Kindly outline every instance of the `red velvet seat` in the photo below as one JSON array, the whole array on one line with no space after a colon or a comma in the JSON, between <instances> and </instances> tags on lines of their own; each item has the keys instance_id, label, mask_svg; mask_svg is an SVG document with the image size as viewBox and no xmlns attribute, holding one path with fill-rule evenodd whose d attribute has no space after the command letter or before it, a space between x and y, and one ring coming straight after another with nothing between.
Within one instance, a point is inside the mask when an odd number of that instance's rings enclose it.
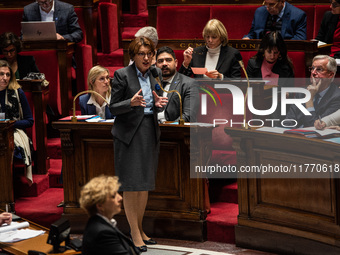
<instances>
[{"instance_id":1,"label":"red velvet seat","mask_svg":"<svg viewBox=\"0 0 340 255\"><path fill-rule=\"evenodd\" d=\"M203 29L207 22L210 18L210 6L158 6L157 9L157 25L158 37L161 39L192 39L197 38L201 39Z\"/></svg>"},{"instance_id":2,"label":"red velvet seat","mask_svg":"<svg viewBox=\"0 0 340 255\"><path fill-rule=\"evenodd\" d=\"M315 8L315 13L314 30L314 34L313 38L315 38L317 35L319 31L324 14L326 11L330 11L331 10L330 5L329 3L325 5L316 5Z\"/></svg>"},{"instance_id":3,"label":"red velvet seat","mask_svg":"<svg viewBox=\"0 0 340 255\"><path fill-rule=\"evenodd\" d=\"M111 69L118 69L124 67L123 58L123 50L119 48L118 33L119 33L118 26L117 9L117 5L111 3L101 2L98 7L98 14L99 24L101 39L101 46L102 52L98 52L97 56L97 60L99 64L105 67L109 67ZM111 76L114 74L110 72Z\"/></svg>"},{"instance_id":4,"label":"red velvet seat","mask_svg":"<svg viewBox=\"0 0 340 255\"><path fill-rule=\"evenodd\" d=\"M212 157L209 165L215 165L217 164L221 166L230 164L232 165L236 165L236 153L232 146L232 138L225 133L223 129L227 126L230 127L230 123L224 125L220 125L214 128L212 132ZM225 94L219 93L222 102L222 106L214 93L212 93L218 105L215 105L211 97L207 95L207 115L202 115L199 111L198 118L198 122L213 123L214 119L227 119L229 123L231 118L233 122L243 122L243 115L233 115L232 111L233 107L233 98L231 94ZM247 119L251 119L251 115L249 111L247 113ZM234 125L234 127L239 127L242 125ZM199 95L202 96L202 94Z\"/></svg>"},{"instance_id":5,"label":"red velvet seat","mask_svg":"<svg viewBox=\"0 0 340 255\"><path fill-rule=\"evenodd\" d=\"M240 5L236 5L232 6L211 6L211 19L218 19L223 23L227 30L229 39L242 39L244 35L248 34L249 30L250 30L255 11L259 6L257 5L246 5L248 6Z\"/></svg>"},{"instance_id":6,"label":"red velvet seat","mask_svg":"<svg viewBox=\"0 0 340 255\"><path fill-rule=\"evenodd\" d=\"M314 15L315 10L314 5L293 5L296 7L302 10L306 13L307 19L307 28L306 26L307 34L307 40L309 40L314 38L313 33L314 35L314 22L315 16Z\"/></svg>"},{"instance_id":7,"label":"red velvet seat","mask_svg":"<svg viewBox=\"0 0 340 255\"><path fill-rule=\"evenodd\" d=\"M23 13L23 9L2 9L0 12L0 24L3 24L0 28L0 34L4 33L5 32L12 32L17 35L20 36L21 32L21 24Z\"/></svg>"},{"instance_id":8,"label":"red velvet seat","mask_svg":"<svg viewBox=\"0 0 340 255\"><path fill-rule=\"evenodd\" d=\"M59 75L59 68L57 56L56 51L51 50L42 51L24 51L19 54L25 55L29 55L34 56L36 62L37 68L38 66L40 72L45 74L46 80L50 81L49 88L49 104L55 113L56 114L61 114L60 88Z\"/></svg>"}]
</instances>

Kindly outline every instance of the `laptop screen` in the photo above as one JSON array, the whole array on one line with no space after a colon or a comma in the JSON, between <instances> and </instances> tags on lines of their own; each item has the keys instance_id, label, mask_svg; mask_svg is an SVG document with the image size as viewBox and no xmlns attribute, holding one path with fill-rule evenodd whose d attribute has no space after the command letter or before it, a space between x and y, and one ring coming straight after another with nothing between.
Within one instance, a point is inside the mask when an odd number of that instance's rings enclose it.
<instances>
[{"instance_id":1,"label":"laptop screen","mask_svg":"<svg viewBox=\"0 0 340 255\"><path fill-rule=\"evenodd\" d=\"M29 41L46 40L56 40L57 38L56 33L55 22L54 21L50 22L51 21L45 22L37 21L34 21L30 22L21 22L23 40Z\"/></svg>"}]
</instances>

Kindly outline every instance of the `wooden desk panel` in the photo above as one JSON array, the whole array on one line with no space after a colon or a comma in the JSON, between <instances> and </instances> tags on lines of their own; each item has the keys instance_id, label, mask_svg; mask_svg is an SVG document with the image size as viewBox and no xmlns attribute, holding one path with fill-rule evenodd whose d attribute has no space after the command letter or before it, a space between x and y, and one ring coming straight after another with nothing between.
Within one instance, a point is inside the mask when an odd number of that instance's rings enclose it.
<instances>
[{"instance_id":1,"label":"wooden desk panel","mask_svg":"<svg viewBox=\"0 0 340 255\"><path fill-rule=\"evenodd\" d=\"M251 173L243 173L238 176L239 209L238 224L235 231L237 246L274 251L285 254L293 253L290 247L294 247L294 254L340 254L340 186L339 173L329 172L323 176L315 174L313 178L306 178L306 175L295 175L295 178L280 178L274 179L260 178L261 174ZM232 128L225 128L225 132L233 138L233 145L237 152L238 170L242 166L258 166L271 164L272 166L289 165L313 164L340 165L340 145L316 139L311 139L295 136Z\"/></svg>"},{"instance_id":2,"label":"wooden desk panel","mask_svg":"<svg viewBox=\"0 0 340 255\"><path fill-rule=\"evenodd\" d=\"M163 237L176 236L185 239L204 240L206 236L206 219L209 203L205 179L190 179L190 159L202 166L209 159L209 150L211 143L211 128L206 128L172 125L161 125L161 144L159 164L155 191L150 193L145 215L145 228L150 235ZM83 228L86 220L84 212L79 206L78 201L81 187L92 178L101 174L114 175L114 163L113 140L111 132L112 123L90 123L80 122L76 123L66 122L54 122L53 126L59 130L61 135L63 162L64 200L65 204L64 211L65 215L70 218L71 224L77 222L78 227ZM194 134L200 134L199 138L194 140L195 145L190 148L190 130ZM124 221L125 217L123 212L115 218L120 221ZM128 226L120 223L120 228L128 233Z\"/></svg>"},{"instance_id":3,"label":"wooden desk panel","mask_svg":"<svg viewBox=\"0 0 340 255\"><path fill-rule=\"evenodd\" d=\"M46 120L47 118L46 113L46 109L49 93L49 87L43 85L41 80L18 80L19 84L21 85L23 90L32 94L33 106L34 104L33 113L34 121L36 146L37 156L37 160L35 163L35 168L38 174L46 174L49 167L49 161L47 155L47 139Z\"/></svg>"},{"instance_id":4,"label":"wooden desk panel","mask_svg":"<svg viewBox=\"0 0 340 255\"><path fill-rule=\"evenodd\" d=\"M0 175L0 185L1 189L0 196L0 209L5 210L5 205L8 203L13 204L14 202L13 188L12 173L13 158L14 146L14 138L13 134L14 130L14 121L0 121L0 170L1 168Z\"/></svg>"}]
</instances>

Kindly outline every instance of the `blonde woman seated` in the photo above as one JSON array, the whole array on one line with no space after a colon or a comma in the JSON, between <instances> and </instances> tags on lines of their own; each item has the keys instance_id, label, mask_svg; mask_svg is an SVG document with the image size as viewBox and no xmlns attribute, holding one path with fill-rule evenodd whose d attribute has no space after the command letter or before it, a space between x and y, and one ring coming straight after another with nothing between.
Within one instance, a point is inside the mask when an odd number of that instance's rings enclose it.
<instances>
[{"instance_id":1,"label":"blonde woman seated","mask_svg":"<svg viewBox=\"0 0 340 255\"><path fill-rule=\"evenodd\" d=\"M327 128L336 129L339 131L340 131L340 126L339 128L340 122L340 109L335 112L327 116L326 116L320 120L316 120L314 123L315 128L318 129L323 129Z\"/></svg>"},{"instance_id":2,"label":"blonde woman seated","mask_svg":"<svg viewBox=\"0 0 340 255\"><path fill-rule=\"evenodd\" d=\"M118 254L122 255L139 254L139 251L134 246L131 240L119 231L117 224L113 217L121 211L122 198L118 191L120 185L117 177L107 176L102 175L94 178L90 181L82 188L79 202L81 207L90 215L90 219L88 221L84 233L83 238L82 255L95 255L99 254L104 255L114 255Z\"/></svg>"},{"instance_id":3,"label":"blonde woman seated","mask_svg":"<svg viewBox=\"0 0 340 255\"><path fill-rule=\"evenodd\" d=\"M91 68L89 72L87 82L89 90L92 90L97 92L107 100L109 103L111 98L111 94L110 75L109 70L104 67L98 65ZM111 114L109 109L109 105L99 96L95 94L89 93L79 97L79 103L81 110L81 115L99 115L103 119L113 119L115 116Z\"/></svg>"}]
</instances>

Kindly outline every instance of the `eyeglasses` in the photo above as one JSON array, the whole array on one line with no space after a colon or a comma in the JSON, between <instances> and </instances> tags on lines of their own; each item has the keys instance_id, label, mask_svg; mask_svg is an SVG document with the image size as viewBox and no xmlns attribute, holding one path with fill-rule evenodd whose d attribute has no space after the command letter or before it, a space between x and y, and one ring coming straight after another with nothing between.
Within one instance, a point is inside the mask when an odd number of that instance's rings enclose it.
<instances>
[{"instance_id":1,"label":"eyeglasses","mask_svg":"<svg viewBox=\"0 0 340 255\"><path fill-rule=\"evenodd\" d=\"M276 2L275 4L273 3L268 3L268 4L264 1L263 0L262 6L264 6L268 9L270 9L275 8L280 1Z\"/></svg>"},{"instance_id":2,"label":"eyeglasses","mask_svg":"<svg viewBox=\"0 0 340 255\"><path fill-rule=\"evenodd\" d=\"M39 2L38 0L36 0L36 3L40 6L44 5L48 5L54 0L48 0L41 2L43 1Z\"/></svg>"},{"instance_id":3,"label":"eyeglasses","mask_svg":"<svg viewBox=\"0 0 340 255\"><path fill-rule=\"evenodd\" d=\"M331 3L332 8L336 8L340 6L340 4L336 2L332 2L332 0L330 1Z\"/></svg>"},{"instance_id":4,"label":"eyeglasses","mask_svg":"<svg viewBox=\"0 0 340 255\"><path fill-rule=\"evenodd\" d=\"M106 80L110 81L111 78L108 76L104 77L102 77L98 79L100 82L105 82Z\"/></svg>"},{"instance_id":5,"label":"eyeglasses","mask_svg":"<svg viewBox=\"0 0 340 255\"><path fill-rule=\"evenodd\" d=\"M5 77L10 77L10 73L8 73L0 72L0 77L7 76Z\"/></svg>"},{"instance_id":6,"label":"eyeglasses","mask_svg":"<svg viewBox=\"0 0 340 255\"><path fill-rule=\"evenodd\" d=\"M145 58L146 55L148 58L150 58L155 54L153 52L149 52L147 53L143 52L139 52L138 54L137 52L138 57Z\"/></svg>"},{"instance_id":7,"label":"eyeglasses","mask_svg":"<svg viewBox=\"0 0 340 255\"><path fill-rule=\"evenodd\" d=\"M309 71L312 72L314 71L318 73L321 73L325 71L329 71L327 70L326 70L320 67L316 67L312 66L310 68L309 66Z\"/></svg>"},{"instance_id":8,"label":"eyeglasses","mask_svg":"<svg viewBox=\"0 0 340 255\"><path fill-rule=\"evenodd\" d=\"M3 49L2 51L4 55L5 53L5 55L9 53L11 54L15 52L16 50L14 47L13 49L7 50Z\"/></svg>"}]
</instances>

